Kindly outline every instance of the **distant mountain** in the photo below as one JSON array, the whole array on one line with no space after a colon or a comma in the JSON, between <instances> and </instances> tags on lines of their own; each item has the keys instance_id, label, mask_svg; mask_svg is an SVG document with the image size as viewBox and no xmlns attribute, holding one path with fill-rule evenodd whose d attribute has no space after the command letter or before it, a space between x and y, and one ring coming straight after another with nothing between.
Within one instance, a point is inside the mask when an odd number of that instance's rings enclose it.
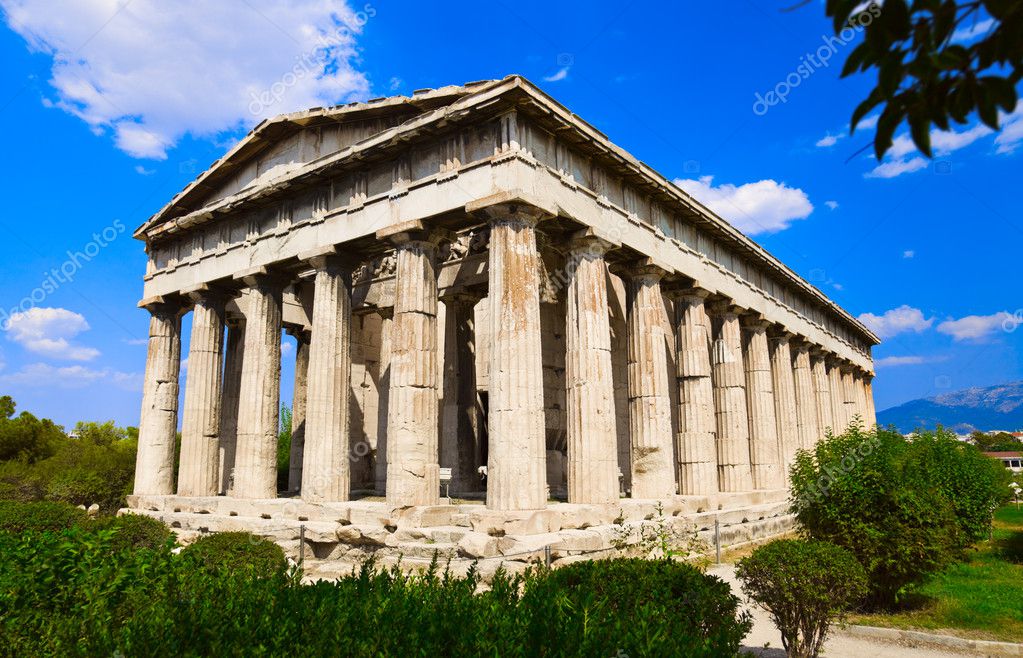
<instances>
[{"instance_id":1,"label":"distant mountain","mask_svg":"<svg viewBox=\"0 0 1023 658\"><path fill-rule=\"evenodd\" d=\"M1023 427L1023 380L995 386L970 388L925 399L914 400L898 406L878 412L878 423L883 426L894 425L902 432L909 432L920 428L933 429L939 424L960 434L976 430L1015 430Z\"/></svg>"}]
</instances>

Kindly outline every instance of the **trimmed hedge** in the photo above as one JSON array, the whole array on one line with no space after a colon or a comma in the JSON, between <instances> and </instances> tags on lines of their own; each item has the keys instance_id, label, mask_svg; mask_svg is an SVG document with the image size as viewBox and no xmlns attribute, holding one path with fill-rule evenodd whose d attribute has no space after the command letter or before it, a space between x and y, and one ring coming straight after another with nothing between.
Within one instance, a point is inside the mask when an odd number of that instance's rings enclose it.
<instances>
[{"instance_id":1,"label":"trimmed hedge","mask_svg":"<svg viewBox=\"0 0 1023 658\"><path fill-rule=\"evenodd\" d=\"M127 514L117 517L103 517L95 520L89 524L89 528L94 531L101 530L114 530L112 541L113 549L117 551L133 549L140 549L156 550L161 548L173 538L173 534L164 523L151 517L135 514Z\"/></svg>"},{"instance_id":2,"label":"trimmed hedge","mask_svg":"<svg viewBox=\"0 0 1023 658\"><path fill-rule=\"evenodd\" d=\"M292 571L259 575L256 570L223 568L195 568L196 561L167 550L115 550L114 532L73 529L57 534L0 534L0 622L1 652L13 655L212 655L235 656L329 655L585 656L646 655L734 656L751 623L746 615L737 615L738 601L721 581L679 563L632 560L572 565L556 571L535 570L520 578L498 574L487 591L480 591L476 572L463 579L435 569L417 576L373 569L371 565L337 581L303 585Z\"/></svg>"},{"instance_id":3,"label":"trimmed hedge","mask_svg":"<svg viewBox=\"0 0 1023 658\"><path fill-rule=\"evenodd\" d=\"M88 522L88 516L85 511L64 503L44 501L37 502L0 501L0 531L17 533L29 531L39 532L64 530L81 525Z\"/></svg>"},{"instance_id":4,"label":"trimmed hedge","mask_svg":"<svg viewBox=\"0 0 1023 658\"><path fill-rule=\"evenodd\" d=\"M182 551L182 559L199 569L212 572L223 571L235 571L248 572L260 577L267 577L287 571L287 559L282 549L272 541L246 532L223 532L207 535L202 537Z\"/></svg>"}]
</instances>

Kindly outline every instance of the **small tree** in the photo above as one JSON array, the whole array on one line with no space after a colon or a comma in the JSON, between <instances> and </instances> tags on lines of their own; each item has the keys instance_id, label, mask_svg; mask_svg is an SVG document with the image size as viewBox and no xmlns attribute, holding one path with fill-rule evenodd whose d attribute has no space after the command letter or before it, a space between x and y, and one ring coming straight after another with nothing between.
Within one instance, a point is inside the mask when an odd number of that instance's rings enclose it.
<instances>
[{"instance_id":1,"label":"small tree","mask_svg":"<svg viewBox=\"0 0 1023 658\"><path fill-rule=\"evenodd\" d=\"M843 619L845 610L866 594L866 573L851 553L829 542L796 540L779 540L757 549L751 556L740 561L736 573L747 596L768 611L774 623L781 633L783 646L790 658L812 658L819 655L832 622Z\"/></svg>"}]
</instances>

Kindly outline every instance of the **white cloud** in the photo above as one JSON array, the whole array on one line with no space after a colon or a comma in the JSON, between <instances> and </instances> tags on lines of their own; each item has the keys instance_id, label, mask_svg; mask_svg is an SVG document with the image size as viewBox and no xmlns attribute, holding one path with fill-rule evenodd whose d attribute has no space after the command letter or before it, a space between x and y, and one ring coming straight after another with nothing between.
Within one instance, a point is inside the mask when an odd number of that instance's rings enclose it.
<instances>
[{"instance_id":1,"label":"white cloud","mask_svg":"<svg viewBox=\"0 0 1023 658\"><path fill-rule=\"evenodd\" d=\"M931 146L935 155L947 155L955 151L970 145L979 139L994 132L984 124L978 124L962 132L950 131L932 130L930 134ZM895 159L901 159L905 156L916 151L916 147L908 134L904 133L894 139L891 148L885 156Z\"/></svg>"},{"instance_id":2,"label":"white cloud","mask_svg":"<svg viewBox=\"0 0 1023 658\"><path fill-rule=\"evenodd\" d=\"M560 81L566 79L570 69L570 66L563 66L556 72L550 75L543 78L543 80L549 82L553 82Z\"/></svg>"},{"instance_id":3,"label":"white cloud","mask_svg":"<svg viewBox=\"0 0 1023 658\"><path fill-rule=\"evenodd\" d=\"M955 31L951 37L951 41L957 43L965 43L973 40L989 31L994 24L994 19L989 19L991 18L974 23L968 27L961 28Z\"/></svg>"},{"instance_id":4,"label":"white cloud","mask_svg":"<svg viewBox=\"0 0 1023 658\"><path fill-rule=\"evenodd\" d=\"M7 322L6 331L9 339L19 344L29 351L52 358L76 361L87 361L96 358L101 353L93 348L74 345L69 341L90 328L83 315L61 308L34 308L13 314Z\"/></svg>"},{"instance_id":5,"label":"white cloud","mask_svg":"<svg viewBox=\"0 0 1023 658\"><path fill-rule=\"evenodd\" d=\"M863 177L870 178L882 178L884 179L893 178L905 173L913 172L927 167L927 161L921 157L916 157L909 160L897 160L881 163L869 172L865 173Z\"/></svg>"},{"instance_id":6,"label":"white cloud","mask_svg":"<svg viewBox=\"0 0 1023 658\"><path fill-rule=\"evenodd\" d=\"M286 356L290 354L294 351L294 347L293 342L285 341L281 343L280 349L282 356Z\"/></svg>"},{"instance_id":7,"label":"white cloud","mask_svg":"<svg viewBox=\"0 0 1023 658\"><path fill-rule=\"evenodd\" d=\"M904 259L910 259L914 258L915 254L915 250L905 250L902 255Z\"/></svg>"},{"instance_id":8,"label":"white cloud","mask_svg":"<svg viewBox=\"0 0 1023 658\"><path fill-rule=\"evenodd\" d=\"M818 147L823 148L827 148L835 145L838 141L843 135L833 135L829 132L826 136L818 140L815 144Z\"/></svg>"},{"instance_id":9,"label":"white cloud","mask_svg":"<svg viewBox=\"0 0 1023 658\"><path fill-rule=\"evenodd\" d=\"M875 128L877 124L880 114L875 114L861 119L857 126L857 130L867 130Z\"/></svg>"},{"instance_id":10,"label":"white cloud","mask_svg":"<svg viewBox=\"0 0 1023 658\"><path fill-rule=\"evenodd\" d=\"M155 169L148 169L142 165L138 165L134 167L134 171L140 175L149 176L155 173Z\"/></svg>"},{"instance_id":11,"label":"white cloud","mask_svg":"<svg viewBox=\"0 0 1023 658\"><path fill-rule=\"evenodd\" d=\"M884 339L892 337L902 333L911 332L919 333L931 327L934 320L925 318L921 310L907 305L903 305L889 310L880 315L869 313L862 313L857 319L866 326L880 338Z\"/></svg>"},{"instance_id":12,"label":"white cloud","mask_svg":"<svg viewBox=\"0 0 1023 658\"><path fill-rule=\"evenodd\" d=\"M98 370L79 365L64 367L57 367L42 363L25 365L19 371L6 375L0 376L0 383L7 385L17 385L31 387L52 387L60 389L78 389L93 385L113 385L123 390L138 391L142 388L143 377L141 373L128 373L106 369Z\"/></svg>"},{"instance_id":13,"label":"white cloud","mask_svg":"<svg viewBox=\"0 0 1023 658\"><path fill-rule=\"evenodd\" d=\"M971 340L979 340L998 330L1010 331L1015 329L1018 324L1017 319L1010 313L1003 311L989 315L984 316L974 315L968 316L958 319L950 319L940 323L936 328L940 332L952 336L956 341Z\"/></svg>"},{"instance_id":14,"label":"white cloud","mask_svg":"<svg viewBox=\"0 0 1023 658\"><path fill-rule=\"evenodd\" d=\"M31 49L53 57L50 83L57 94L52 104L86 121L94 132L111 132L118 147L133 156L160 159L185 134L208 137L254 124L265 117L306 107L329 105L366 95L369 85L364 75L353 67L357 59L355 37L375 9L353 12L343 0L297 0L286 3L252 0L239 3L192 0L170 3L147 0L114 3L108 0L0 0L7 24L27 41ZM215 26L229 26L227 33Z\"/></svg>"},{"instance_id":15,"label":"white cloud","mask_svg":"<svg viewBox=\"0 0 1023 658\"><path fill-rule=\"evenodd\" d=\"M889 356L874 360L874 365L878 368L920 364L927 363L929 360L921 356Z\"/></svg>"},{"instance_id":16,"label":"white cloud","mask_svg":"<svg viewBox=\"0 0 1023 658\"><path fill-rule=\"evenodd\" d=\"M402 79L396 76L390 78L389 82L388 87L391 92L397 92L404 83Z\"/></svg>"},{"instance_id":17,"label":"white cloud","mask_svg":"<svg viewBox=\"0 0 1023 658\"><path fill-rule=\"evenodd\" d=\"M1000 154L1012 154L1023 140L1023 101L1019 101L1015 109L1011 114L1005 115L1000 115L1002 128L999 134L996 136L994 141L997 147L996 151Z\"/></svg>"},{"instance_id":18,"label":"white cloud","mask_svg":"<svg viewBox=\"0 0 1023 658\"><path fill-rule=\"evenodd\" d=\"M829 201L825 201L825 206L829 208L831 210L836 210L839 206L838 202L833 200L827 200Z\"/></svg>"},{"instance_id":19,"label":"white cloud","mask_svg":"<svg viewBox=\"0 0 1023 658\"><path fill-rule=\"evenodd\" d=\"M676 179L674 183L746 234L771 233L785 229L795 220L804 219L812 213L813 207L804 191L769 179L737 186L733 184L712 185L713 176L704 176L697 179Z\"/></svg>"},{"instance_id":20,"label":"white cloud","mask_svg":"<svg viewBox=\"0 0 1023 658\"><path fill-rule=\"evenodd\" d=\"M135 338L133 339L122 339L122 342L129 345L136 346L143 346L148 345L148 338Z\"/></svg>"}]
</instances>

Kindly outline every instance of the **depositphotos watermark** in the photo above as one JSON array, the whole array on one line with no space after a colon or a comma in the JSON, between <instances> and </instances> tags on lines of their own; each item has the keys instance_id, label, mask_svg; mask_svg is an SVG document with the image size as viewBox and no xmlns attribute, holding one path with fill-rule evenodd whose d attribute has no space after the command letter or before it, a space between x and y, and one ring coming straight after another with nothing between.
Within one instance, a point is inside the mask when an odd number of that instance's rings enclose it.
<instances>
[{"instance_id":1,"label":"depositphotos watermark","mask_svg":"<svg viewBox=\"0 0 1023 658\"><path fill-rule=\"evenodd\" d=\"M881 8L878 2L872 2L852 18L851 24L841 30L836 36L822 35L823 44L814 51L801 57L799 65L771 89L764 93L756 93L752 108L755 115L764 116L775 105L786 103L790 92L816 72L830 65L830 59L838 53L839 49L846 46L875 19L880 16Z\"/></svg>"},{"instance_id":2,"label":"depositphotos watermark","mask_svg":"<svg viewBox=\"0 0 1023 658\"><path fill-rule=\"evenodd\" d=\"M25 312L39 305L50 295L57 291L61 286L72 282L80 269L89 262L126 230L125 226L119 219L115 219L111 225L92 235L92 239L77 251L67 250L67 259L62 262L59 267L55 267L44 273L45 279L15 306L8 309L0 309L0 331L6 331L9 327L10 319L16 314Z\"/></svg>"}]
</instances>

